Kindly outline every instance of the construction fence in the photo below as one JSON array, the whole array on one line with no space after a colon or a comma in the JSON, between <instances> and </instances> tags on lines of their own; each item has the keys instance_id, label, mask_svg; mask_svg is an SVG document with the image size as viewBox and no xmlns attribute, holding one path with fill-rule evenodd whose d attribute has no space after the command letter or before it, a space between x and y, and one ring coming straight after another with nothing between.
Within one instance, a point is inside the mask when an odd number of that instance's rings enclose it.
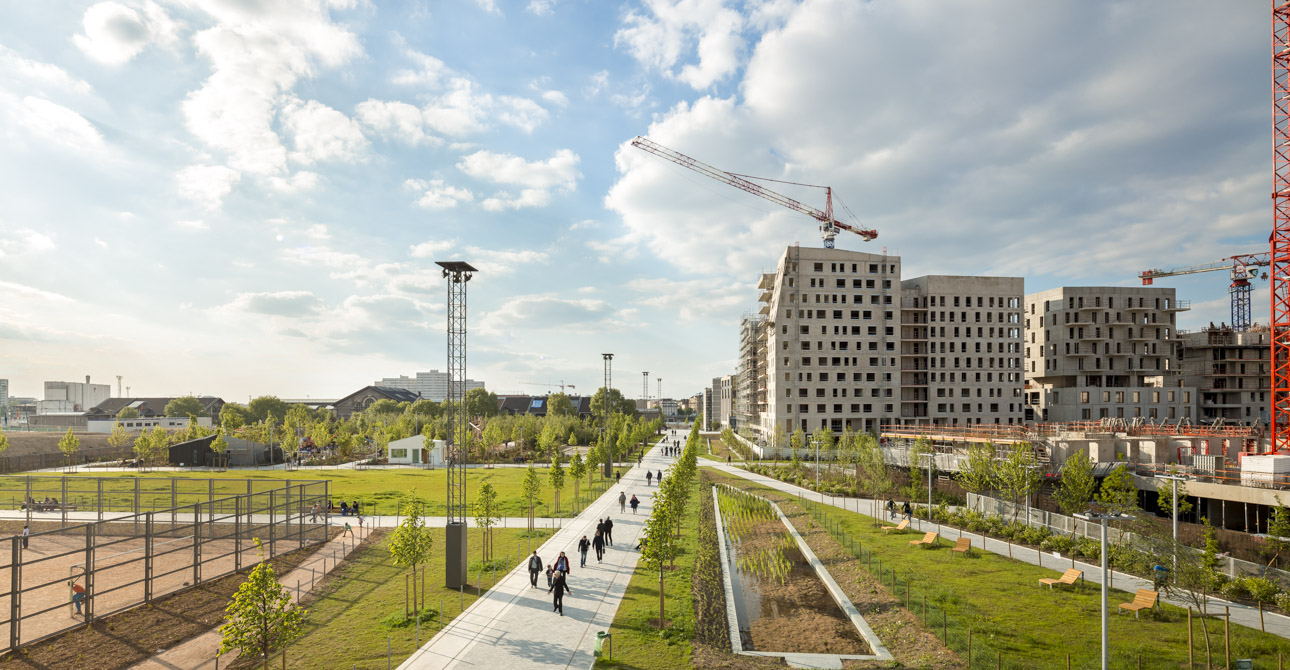
<instances>
[{"instance_id":1,"label":"construction fence","mask_svg":"<svg viewBox=\"0 0 1290 670\"><path fill-rule=\"evenodd\" d=\"M112 479L112 487L100 477L0 477L0 487L19 488L37 498L49 486L63 493L61 510L27 510L26 516L3 524L16 534L0 543L0 633L9 632L6 650L18 648L124 610L230 574L280 554L325 542L329 533L325 508L329 493L328 481L280 481L220 480L241 492L190 491L187 487L210 480L170 480L168 491L114 490L117 485L135 486L139 480ZM72 510L63 500L78 499L87 511ZM12 527L26 523L31 533L26 537ZM77 521L76 516L87 517L95 510L101 520ZM175 505L157 507L166 494ZM102 491L100 497L91 497L90 491ZM325 511L313 514L315 503Z\"/></svg>"}]
</instances>

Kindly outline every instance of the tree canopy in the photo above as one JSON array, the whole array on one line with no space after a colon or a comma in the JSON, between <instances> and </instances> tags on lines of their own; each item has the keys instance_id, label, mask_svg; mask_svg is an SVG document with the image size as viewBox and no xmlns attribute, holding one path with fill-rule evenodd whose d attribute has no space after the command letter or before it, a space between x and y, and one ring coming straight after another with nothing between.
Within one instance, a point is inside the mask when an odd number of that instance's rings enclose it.
<instances>
[{"instance_id":1,"label":"tree canopy","mask_svg":"<svg viewBox=\"0 0 1290 670\"><path fill-rule=\"evenodd\" d=\"M489 417L496 416L499 411L499 405L497 395L481 387L467 390L464 400L464 405L468 415L472 417Z\"/></svg>"},{"instance_id":2,"label":"tree canopy","mask_svg":"<svg viewBox=\"0 0 1290 670\"><path fill-rule=\"evenodd\" d=\"M116 418L121 419L134 419L139 417L139 411L133 407L128 406L124 407L117 413Z\"/></svg>"},{"instance_id":3,"label":"tree canopy","mask_svg":"<svg viewBox=\"0 0 1290 670\"><path fill-rule=\"evenodd\" d=\"M547 402L547 416L573 416L577 411L570 397L566 394L561 392L549 395Z\"/></svg>"},{"instance_id":4,"label":"tree canopy","mask_svg":"<svg viewBox=\"0 0 1290 670\"><path fill-rule=\"evenodd\" d=\"M625 398L618 389L609 389L609 405L613 413L634 415L636 411L635 401ZM605 404L605 387L600 387L591 398L591 410L594 416L603 417Z\"/></svg>"},{"instance_id":5,"label":"tree canopy","mask_svg":"<svg viewBox=\"0 0 1290 670\"><path fill-rule=\"evenodd\" d=\"M206 411L203 405L199 399L191 395L172 399L164 408L164 416L169 417L202 416L206 416Z\"/></svg>"},{"instance_id":6,"label":"tree canopy","mask_svg":"<svg viewBox=\"0 0 1290 670\"><path fill-rule=\"evenodd\" d=\"M254 398L247 404L247 423L261 422L270 417L275 424L281 424L286 415L288 408L286 403L275 396L265 395Z\"/></svg>"}]
</instances>

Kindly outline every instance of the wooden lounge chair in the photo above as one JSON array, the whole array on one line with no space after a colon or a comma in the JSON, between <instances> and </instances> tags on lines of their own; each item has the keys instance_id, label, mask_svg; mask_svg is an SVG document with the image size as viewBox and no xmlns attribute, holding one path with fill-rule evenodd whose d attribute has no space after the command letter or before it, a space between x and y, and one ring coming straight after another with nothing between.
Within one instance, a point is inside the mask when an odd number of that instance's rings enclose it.
<instances>
[{"instance_id":1,"label":"wooden lounge chair","mask_svg":"<svg viewBox=\"0 0 1290 670\"><path fill-rule=\"evenodd\" d=\"M933 546L937 543L938 533L932 532L925 533L925 534L921 540L912 540L908 542L912 546Z\"/></svg>"},{"instance_id":2,"label":"wooden lounge chair","mask_svg":"<svg viewBox=\"0 0 1290 670\"><path fill-rule=\"evenodd\" d=\"M1051 589L1055 585L1069 585L1074 586L1077 580L1081 580L1083 576L1082 570L1072 568L1066 570L1060 579L1045 578L1038 579L1041 585L1048 585Z\"/></svg>"},{"instance_id":3,"label":"wooden lounge chair","mask_svg":"<svg viewBox=\"0 0 1290 670\"><path fill-rule=\"evenodd\" d=\"M902 531L907 528L910 520L906 519L901 521L898 525L894 526L882 526L881 529L885 531L892 530L898 531Z\"/></svg>"},{"instance_id":4,"label":"wooden lounge chair","mask_svg":"<svg viewBox=\"0 0 1290 670\"><path fill-rule=\"evenodd\" d=\"M956 553L961 553L966 556L970 555L971 545L970 539L966 537L960 537L952 549L951 558Z\"/></svg>"},{"instance_id":5,"label":"wooden lounge chair","mask_svg":"<svg viewBox=\"0 0 1290 670\"><path fill-rule=\"evenodd\" d=\"M1144 589L1138 589L1134 599L1131 603L1121 603L1118 609L1133 611L1137 619L1141 609L1151 609L1155 607L1158 601L1158 592Z\"/></svg>"}]
</instances>

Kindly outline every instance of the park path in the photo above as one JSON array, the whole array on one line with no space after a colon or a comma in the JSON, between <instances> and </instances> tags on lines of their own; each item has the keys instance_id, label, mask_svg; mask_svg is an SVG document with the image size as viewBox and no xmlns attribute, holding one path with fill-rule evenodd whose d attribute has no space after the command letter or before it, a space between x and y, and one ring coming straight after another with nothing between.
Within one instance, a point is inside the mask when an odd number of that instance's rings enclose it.
<instances>
[{"instance_id":1,"label":"park path","mask_svg":"<svg viewBox=\"0 0 1290 670\"><path fill-rule=\"evenodd\" d=\"M220 666L227 667L235 661L238 655L234 652L216 657L222 638L217 628L189 639L170 649L159 652L149 659L131 666L130 670L218 670ZM280 576L278 582L290 590L293 601L298 603L302 597L307 596L324 575L330 572L371 532L370 527L360 531L355 527L353 536L343 535L332 539L320 547L307 559L286 575Z\"/></svg>"},{"instance_id":2,"label":"park path","mask_svg":"<svg viewBox=\"0 0 1290 670\"><path fill-rule=\"evenodd\" d=\"M649 515L657 485L646 486L645 471L665 471L676 459L662 456L659 446L673 439L683 440L685 435L679 432L674 438L669 434L644 456L643 466L625 470L620 484L611 488L537 550L545 565L564 550L572 565L578 561L576 543L583 536L593 538L597 521L609 515L614 521L614 546L606 550L603 564L596 561L594 551L589 552L587 567L572 568L568 581L572 592L564 597L564 617L552 611L552 597L546 593L545 579L539 576L539 588L530 587L526 555L507 576L398 667L402 670L444 670L532 668L590 668L597 632L608 630L639 559L638 538ZM641 504L637 514L619 512L617 499L620 492L637 496Z\"/></svg>"},{"instance_id":3,"label":"park path","mask_svg":"<svg viewBox=\"0 0 1290 670\"><path fill-rule=\"evenodd\" d=\"M983 548L990 552L1053 570L1058 573L1073 567L1082 570L1086 581L1100 585L1102 579L1101 566L1067 558L1062 558L1026 547L918 519L910 526L921 532L938 531L943 538L952 542L961 537L970 538L973 548ZM701 461L699 464L717 469L789 494L872 517L873 503L872 499L823 495L795 485L751 472L736 466ZM1257 607L1229 601L1210 596L1207 601L1208 612L1222 614L1225 607L1230 608L1231 622L1255 629L1260 629L1260 615ZM1133 593L1138 589L1154 589L1151 581L1111 570L1111 588ZM1264 610L1262 616L1264 630L1268 633L1290 639L1290 617ZM1185 608L1190 604L1180 599L1162 596L1161 601ZM877 506L881 516L881 506Z\"/></svg>"}]
</instances>

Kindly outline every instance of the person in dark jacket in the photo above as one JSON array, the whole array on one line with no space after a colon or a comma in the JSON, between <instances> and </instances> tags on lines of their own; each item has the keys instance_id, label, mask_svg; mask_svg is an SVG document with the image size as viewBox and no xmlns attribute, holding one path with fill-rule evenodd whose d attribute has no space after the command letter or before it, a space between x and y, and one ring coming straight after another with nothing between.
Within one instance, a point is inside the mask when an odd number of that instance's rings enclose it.
<instances>
[{"instance_id":1,"label":"person in dark jacket","mask_svg":"<svg viewBox=\"0 0 1290 670\"><path fill-rule=\"evenodd\" d=\"M602 562L604 553L604 538L602 530L597 530L592 541L592 545L595 550L598 563Z\"/></svg>"},{"instance_id":2,"label":"person in dark jacket","mask_svg":"<svg viewBox=\"0 0 1290 670\"><path fill-rule=\"evenodd\" d=\"M613 546L612 535L612 530L613 524L612 520L607 516L604 523L605 527L605 538L608 546Z\"/></svg>"},{"instance_id":3,"label":"person in dark jacket","mask_svg":"<svg viewBox=\"0 0 1290 670\"><path fill-rule=\"evenodd\" d=\"M528 567L530 576L531 588L536 588L537 584L538 576L541 572L543 567L543 563L535 550L529 558L528 563Z\"/></svg>"},{"instance_id":4,"label":"person in dark jacket","mask_svg":"<svg viewBox=\"0 0 1290 670\"><path fill-rule=\"evenodd\" d=\"M569 560L565 552L562 551L556 559L554 565L556 571L564 573L567 577L571 572L571 568Z\"/></svg>"},{"instance_id":5,"label":"person in dark jacket","mask_svg":"<svg viewBox=\"0 0 1290 670\"><path fill-rule=\"evenodd\" d=\"M562 599L565 592L573 593L568 587L565 573L557 571L551 587L549 589L549 593L554 593L553 604L553 611L558 611L563 617Z\"/></svg>"},{"instance_id":6,"label":"person in dark jacket","mask_svg":"<svg viewBox=\"0 0 1290 670\"><path fill-rule=\"evenodd\" d=\"M640 502L637 497L633 494L630 499L629 503L634 515L635 515Z\"/></svg>"},{"instance_id":7,"label":"person in dark jacket","mask_svg":"<svg viewBox=\"0 0 1290 670\"><path fill-rule=\"evenodd\" d=\"M586 563L587 554L591 546L591 543L585 534L578 543L577 547L580 554L580 567L585 567Z\"/></svg>"},{"instance_id":8,"label":"person in dark jacket","mask_svg":"<svg viewBox=\"0 0 1290 670\"><path fill-rule=\"evenodd\" d=\"M912 520L912 510L909 502L907 500L903 505L902 511L907 520Z\"/></svg>"},{"instance_id":9,"label":"person in dark jacket","mask_svg":"<svg viewBox=\"0 0 1290 670\"><path fill-rule=\"evenodd\" d=\"M647 470L647 475L646 473L647 481L647 487L652 485L653 476L653 472Z\"/></svg>"}]
</instances>

